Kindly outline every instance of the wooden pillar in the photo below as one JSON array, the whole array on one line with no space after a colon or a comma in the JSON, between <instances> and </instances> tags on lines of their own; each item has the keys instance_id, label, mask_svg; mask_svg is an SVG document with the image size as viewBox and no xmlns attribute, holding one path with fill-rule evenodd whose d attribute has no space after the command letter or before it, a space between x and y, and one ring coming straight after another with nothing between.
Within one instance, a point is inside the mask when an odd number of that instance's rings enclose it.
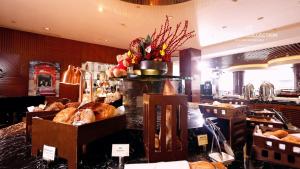
<instances>
[{"instance_id":1,"label":"wooden pillar","mask_svg":"<svg viewBox=\"0 0 300 169\"><path fill-rule=\"evenodd\" d=\"M235 71L237 72L233 72L233 93L235 94L242 95L242 90L244 83L244 71Z\"/></svg>"},{"instance_id":2,"label":"wooden pillar","mask_svg":"<svg viewBox=\"0 0 300 169\"><path fill-rule=\"evenodd\" d=\"M180 76L191 77L192 75L193 70L192 61L192 57L200 57L201 55L201 51L197 49L189 48L187 49L186 49L179 51L179 56L180 72ZM188 101L192 101L192 80L185 80L185 93L188 97ZM198 90L200 90L200 87L198 87L197 91ZM197 85L200 86L199 84Z\"/></svg>"},{"instance_id":3,"label":"wooden pillar","mask_svg":"<svg viewBox=\"0 0 300 169\"><path fill-rule=\"evenodd\" d=\"M294 75L294 89L299 90L300 88L300 64L298 63L299 64L295 64L293 65Z\"/></svg>"}]
</instances>

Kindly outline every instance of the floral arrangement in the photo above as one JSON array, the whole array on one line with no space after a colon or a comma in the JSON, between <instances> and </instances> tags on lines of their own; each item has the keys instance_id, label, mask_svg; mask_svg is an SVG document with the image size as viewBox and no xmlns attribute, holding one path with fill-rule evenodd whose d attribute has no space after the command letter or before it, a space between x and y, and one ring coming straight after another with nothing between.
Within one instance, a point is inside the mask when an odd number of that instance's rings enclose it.
<instances>
[{"instance_id":1,"label":"floral arrangement","mask_svg":"<svg viewBox=\"0 0 300 169\"><path fill-rule=\"evenodd\" d=\"M130 44L128 55L132 57L132 64L137 64L143 60L150 60L167 62L171 62L171 54L174 52L189 39L195 36L195 31L188 32L188 21L185 21L183 28L181 22L176 25L175 32L169 24L169 18L167 15L165 22L160 28L160 30L157 34L156 28L151 36L149 35L145 38L138 38L132 41Z\"/></svg>"},{"instance_id":2,"label":"floral arrangement","mask_svg":"<svg viewBox=\"0 0 300 169\"><path fill-rule=\"evenodd\" d=\"M160 26L160 30L157 34L156 28L151 36L149 35L145 38L136 38L131 42L129 47L129 51L123 54L117 56L118 65L110 69L106 72L109 77L121 77L127 75L127 67L134 65L138 65L141 61L145 60L149 60L165 62L171 62L171 54L174 52L189 39L195 36L195 31L188 32L188 21L185 21L183 28L181 22L176 25L175 32L169 24L169 18L170 17L166 16L166 20L164 24Z\"/></svg>"}]
</instances>

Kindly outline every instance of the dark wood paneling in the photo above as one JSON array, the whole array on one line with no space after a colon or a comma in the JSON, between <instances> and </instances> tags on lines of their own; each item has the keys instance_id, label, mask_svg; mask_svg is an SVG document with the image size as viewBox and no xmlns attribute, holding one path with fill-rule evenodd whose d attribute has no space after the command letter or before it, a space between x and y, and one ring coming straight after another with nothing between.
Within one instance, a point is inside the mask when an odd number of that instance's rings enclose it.
<instances>
[{"instance_id":1,"label":"dark wood paneling","mask_svg":"<svg viewBox=\"0 0 300 169\"><path fill-rule=\"evenodd\" d=\"M40 61L59 62L61 66L61 72L66 69L69 64L77 66L81 66L81 63L88 61L94 61L108 63L116 63L115 56L126 52L126 50L122 49L75 41L66 39L47 36L3 28L0 27L0 67L5 73L4 77L0 78L0 96L26 96L28 92L29 61L37 60ZM78 94L78 87L69 87L60 85L60 96L70 98L73 100L77 100Z\"/></svg>"}]
</instances>

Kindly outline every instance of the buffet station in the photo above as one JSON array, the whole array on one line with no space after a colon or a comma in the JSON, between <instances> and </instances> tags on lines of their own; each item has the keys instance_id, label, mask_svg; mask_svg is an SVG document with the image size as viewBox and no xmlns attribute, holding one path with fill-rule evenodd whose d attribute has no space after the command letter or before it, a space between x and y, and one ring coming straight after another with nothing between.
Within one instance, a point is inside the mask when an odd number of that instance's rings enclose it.
<instances>
[{"instance_id":1,"label":"buffet station","mask_svg":"<svg viewBox=\"0 0 300 169\"><path fill-rule=\"evenodd\" d=\"M144 168L163 169L167 168L194 169L217 169L236 168L245 164L248 159L263 162L263 165L267 163L299 168L300 160L300 128L300 118L296 112L300 111L299 100L294 104L287 104L279 101L280 97L275 97L273 84L265 82L260 86L258 97L254 96L254 87L250 84L244 86L243 97L235 98L213 98L212 93L212 83L208 82L201 86L202 96L206 99L199 102L188 102L188 96L185 87L186 81L191 81L192 77L173 76L168 66L171 61L171 55L187 40L196 36L194 31L188 31L188 22L176 24L176 31L169 25L169 17L166 15L166 21L161 27L160 32L156 32L143 38L136 38L130 43L128 51L116 56L117 65L88 61L79 66L69 65L62 75L60 84L72 86L78 86L78 100L72 100L65 98L36 97L27 106L27 113L20 118L14 118L13 122L1 124L4 128L0 130L0 166L8 166L8 168L67 168L71 169L84 168L122 168L129 169ZM293 95L287 91L282 91L280 96ZM18 158L20 162L13 164L9 162L14 158ZM13 102L9 102L12 109Z\"/></svg>"},{"instance_id":2,"label":"buffet station","mask_svg":"<svg viewBox=\"0 0 300 169\"><path fill-rule=\"evenodd\" d=\"M234 154L223 135L215 123L203 119L200 110L194 111L192 116L197 118L190 118L189 107L183 84L186 79L192 80L188 77L172 76L167 64L171 61L171 54L186 41L195 36L195 31L188 31L188 20L184 24L178 23L175 30L169 25L169 17L167 16L161 30L145 37L135 39L130 43L128 52L116 56L117 65L94 62L85 62L80 66L69 65L62 75L60 84L79 87L78 101L66 99L56 99L47 100L43 103L29 105L25 121L0 130L0 149L4 151L0 156L0 166L7 166L11 168L64 168L75 169L90 166L97 168L139 168L135 162L148 167L163 168L177 164L183 169L214 168L223 169L234 160ZM207 156L198 156L199 145L195 144L191 145L189 140L197 141L197 129L202 129L204 125L208 129L203 131L201 145L208 145L207 134L212 138L215 145L211 145L211 153ZM8 161L18 157L23 160L13 164ZM11 151L12 145L16 145L16 151ZM222 149L221 145L225 146L225 153ZM192 155L197 157L192 159Z\"/></svg>"}]
</instances>

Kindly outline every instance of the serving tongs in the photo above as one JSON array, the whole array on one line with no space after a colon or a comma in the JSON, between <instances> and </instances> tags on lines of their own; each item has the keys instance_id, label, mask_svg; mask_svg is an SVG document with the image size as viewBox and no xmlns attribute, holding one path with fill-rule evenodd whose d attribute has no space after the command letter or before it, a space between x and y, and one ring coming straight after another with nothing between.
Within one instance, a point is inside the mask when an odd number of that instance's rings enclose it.
<instances>
[{"instance_id":1,"label":"serving tongs","mask_svg":"<svg viewBox=\"0 0 300 169\"><path fill-rule=\"evenodd\" d=\"M209 157L213 159L212 160L224 163L229 163L233 161L234 159L234 154L231 148L228 144L226 140L219 127L209 119L206 119L204 126L212 133L213 137L212 141L211 152L209 153ZM213 152L214 145L214 141L216 143L218 152ZM222 152L221 146L220 145L220 141L223 145L224 149L226 153Z\"/></svg>"},{"instance_id":2,"label":"serving tongs","mask_svg":"<svg viewBox=\"0 0 300 169\"><path fill-rule=\"evenodd\" d=\"M275 113L275 116L278 120L282 122L283 124L284 129L294 130L298 130L300 129L290 123L286 118L287 117L284 117L282 113L278 111L277 111L274 109L271 110Z\"/></svg>"}]
</instances>

